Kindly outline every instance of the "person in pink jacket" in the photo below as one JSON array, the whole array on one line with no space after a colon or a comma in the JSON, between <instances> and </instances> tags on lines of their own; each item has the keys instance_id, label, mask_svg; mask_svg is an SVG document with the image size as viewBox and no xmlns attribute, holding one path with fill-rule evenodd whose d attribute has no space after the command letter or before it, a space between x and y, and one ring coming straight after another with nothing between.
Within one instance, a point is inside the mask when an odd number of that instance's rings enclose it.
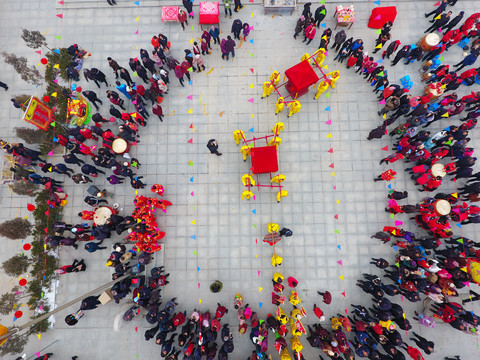
<instances>
[{"instance_id":1,"label":"person in pink jacket","mask_svg":"<svg viewBox=\"0 0 480 360\"><path fill-rule=\"evenodd\" d=\"M308 42L306 44L306 45L310 44L313 39L314 39L316 32L316 27L314 23L312 23L305 29L304 38L303 42L307 41L307 40L308 38Z\"/></svg>"}]
</instances>

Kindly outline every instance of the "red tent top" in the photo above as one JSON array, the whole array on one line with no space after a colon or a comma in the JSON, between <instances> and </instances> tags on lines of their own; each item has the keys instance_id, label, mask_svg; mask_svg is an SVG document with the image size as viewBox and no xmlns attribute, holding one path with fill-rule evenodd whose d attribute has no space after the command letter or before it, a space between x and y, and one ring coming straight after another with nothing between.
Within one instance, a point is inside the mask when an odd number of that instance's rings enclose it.
<instances>
[{"instance_id":1,"label":"red tent top","mask_svg":"<svg viewBox=\"0 0 480 360\"><path fill-rule=\"evenodd\" d=\"M307 88L311 85L317 82L320 79L312 68L308 60L305 60L286 70L285 74L289 80L290 83L295 92L299 92Z\"/></svg>"},{"instance_id":2,"label":"red tent top","mask_svg":"<svg viewBox=\"0 0 480 360\"><path fill-rule=\"evenodd\" d=\"M261 173L276 172L278 171L278 161L277 157L276 146L268 146L264 147L258 147L252 148L250 154L252 162L252 166L251 171L255 174Z\"/></svg>"}]
</instances>

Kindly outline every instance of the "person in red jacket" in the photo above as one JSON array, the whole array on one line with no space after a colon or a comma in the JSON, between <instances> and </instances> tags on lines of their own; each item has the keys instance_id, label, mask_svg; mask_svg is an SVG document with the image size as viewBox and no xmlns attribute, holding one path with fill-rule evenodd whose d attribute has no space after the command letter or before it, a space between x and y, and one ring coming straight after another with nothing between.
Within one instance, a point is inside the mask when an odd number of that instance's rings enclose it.
<instances>
[{"instance_id":1,"label":"person in red jacket","mask_svg":"<svg viewBox=\"0 0 480 360\"><path fill-rule=\"evenodd\" d=\"M414 360L424 360L424 358L421 353L419 349L409 346L408 345L404 343L402 346L402 348L406 350L409 356Z\"/></svg>"},{"instance_id":2,"label":"person in red jacket","mask_svg":"<svg viewBox=\"0 0 480 360\"><path fill-rule=\"evenodd\" d=\"M397 174L394 170L390 169L381 174L375 178L374 179L375 182L380 181L389 181L393 180L396 174Z\"/></svg>"}]
</instances>

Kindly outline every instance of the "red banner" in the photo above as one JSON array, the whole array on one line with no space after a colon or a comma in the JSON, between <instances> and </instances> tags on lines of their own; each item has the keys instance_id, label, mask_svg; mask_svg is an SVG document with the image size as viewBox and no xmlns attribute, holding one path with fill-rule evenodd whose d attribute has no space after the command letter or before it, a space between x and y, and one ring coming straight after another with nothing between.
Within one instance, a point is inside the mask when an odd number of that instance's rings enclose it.
<instances>
[{"instance_id":1,"label":"red banner","mask_svg":"<svg viewBox=\"0 0 480 360\"><path fill-rule=\"evenodd\" d=\"M44 104L37 98L32 96L29 102L26 110L22 119L33 124L46 132L52 120L51 119L52 113L51 109Z\"/></svg>"}]
</instances>

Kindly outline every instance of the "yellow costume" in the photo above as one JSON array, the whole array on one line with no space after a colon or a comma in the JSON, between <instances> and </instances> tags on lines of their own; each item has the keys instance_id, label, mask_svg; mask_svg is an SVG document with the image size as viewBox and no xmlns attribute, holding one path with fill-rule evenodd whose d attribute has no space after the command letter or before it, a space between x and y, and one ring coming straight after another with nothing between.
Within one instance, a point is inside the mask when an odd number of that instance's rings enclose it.
<instances>
[{"instance_id":1,"label":"yellow costume","mask_svg":"<svg viewBox=\"0 0 480 360\"><path fill-rule=\"evenodd\" d=\"M241 154L242 152L243 160L246 161L248 155L249 157L251 149L249 146L242 146L240 150Z\"/></svg>"},{"instance_id":2,"label":"yellow costume","mask_svg":"<svg viewBox=\"0 0 480 360\"><path fill-rule=\"evenodd\" d=\"M303 345L300 342L298 338L298 336L294 336L290 339L291 345L292 350L300 353L303 349Z\"/></svg>"},{"instance_id":3,"label":"yellow costume","mask_svg":"<svg viewBox=\"0 0 480 360\"><path fill-rule=\"evenodd\" d=\"M280 112L285 108L285 104L284 99L283 97L279 97L276 104L276 111L275 115L276 115Z\"/></svg>"},{"instance_id":4,"label":"yellow costume","mask_svg":"<svg viewBox=\"0 0 480 360\"><path fill-rule=\"evenodd\" d=\"M276 271L273 276L273 280L278 283L280 283L284 280L284 276L280 273L276 273Z\"/></svg>"},{"instance_id":5,"label":"yellow costume","mask_svg":"<svg viewBox=\"0 0 480 360\"><path fill-rule=\"evenodd\" d=\"M301 103L297 100L294 101L289 103L288 106L290 107L290 111L288 115L288 117L292 116L294 113L298 113L300 111L301 107Z\"/></svg>"},{"instance_id":6,"label":"yellow costume","mask_svg":"<svg viewBox=\"0 0 480 360\"><path fill-rule=\"evenodd\" d=\"M338 80L340 76L340 72L337 70L334 71L329 73L328 73L325 75L326 77L331 76L330 82L330 86L334 89L335 88L335 84Z\"/></svg>"},{"instance_id":7,"label":"yellow costume","mask_svg":"<svg viewBox=\"0 0 480 360\"><path fill-rule=\"evenodd\" d=\"M280 75L278 71L273 71L273 72L270 77L270 81L273 82L275 86L277 86L279 82L280 78Z\"/></svg>"},{"instance_id":8,"label":"yellow costume","mask_svg":"<svg viewBox=\"0 0 480 360\"><path fill-rule=\"evenodd\" d=\"M278 231L279 229L279 225L275 223L271 223L267 224L267 230L270 232L268 233L273 233Z\"/></svg>"},{"instance_id":9,"label":"yellow costume","mask_svg":"<svg viewBox=\"0 0 480 360\"><path fill-rule=\"evenodd\" d=\"M277 202L280 202L281 198L289 196L288 195L288 191L286 190L282 190L277 193Z\"/></svg>"},{"instance_id":10,"label":"yellow costume","mask_svg":"<svg viewBox=\"0 0 480 360\"><path fill-rule=\"evenodd\" d=\"M319 67L321 67L325 59L325 51L327 51L323 48L319 48L314 54L314 57L316 54L316 59L315 59Z\"/></svg>"},{"instance_id":11,"label":"yellow costume","mask_svg":"<svg viewBox=\"0 0 480 360\"><path fill-rule=\"evenodd\" d=\"M265 81L263 85L263 90L262 99L269 96L273 90L274 88L272 84L268 81Z\"/></svg>"},{"instance_id":12,"label":"yellow costume","mask_svg":"<svg viewBox=\"0 0 480 360\"><path fill-rule=\"evenodd\" d=\"M289 320L288 316L286 314L282 308L278 307L277 310L277 314L276 319L281 322L281 323L285 325Z\"/></svg>"},{"instance_id":13,"label":"yellow costume","mask_svg":"<svg viewBox=\"0 0 480 360\"><path fill-rule=\"evenodd\" d=\"M251 175L247 174L244 174L242 177L242 182L244 186L255 186L255 182Z\"/></svg>"},{"instance_id":14,"label":"yellow costume","mask_svg":"<svg viewBox=\"0 0 480 360\"><path fill-rule=\"evenodd\" d=\"M240 139L241 141L244 137L244 134L242 130L235 130L233 133L233 138L236 142L237 145L239 145Z\"/></svg>"},{"instance_id":15,"label":"yellow costume","mask_svg":"<svg viewBox=\"0 0 480 360\"><path fill-rule=\"evenodd\" d=\"M324 81L319 84L317 92L314 98L315 100L319 98L322 93L327 90L330 85L329 84L327 81Z\"/></svg>"},{"instance_id":16,"label":"yellow costume","mask_svg":"<svg viewBox=\"0 0 480 360\"><path fill-rule=\"evenodd\" d=\"M301 299L299 298L297 293L293 290L291 290L291 294L289 298L289 300L294 306L300 303L301 301Z\"/></svg>"},{"instance_id":17,"label":"yellow costume","mask_svg":"<svg viewBox=\"0 0 480 360\"><path fill-rule=\"evenodd\" d=\"M286 178L285 175L281 174L275 176L271 179L271 183L279 183L283 182Z\"/></svg>"},{"instance_id":18,"label":"yellow costume","mask_svg":"<svg viewBox=\"0 0 480 360\"><path fill-rule=\"evenodd\" d=\"M302 331L298 329L293 318L290 318L290 329L293 336L299 336L303 334Z\"/></svg>"},{"instance_id":19,"label":"yellow costume","mask_svg":"<svg viewBox=\"0 0 480 360\"><path fill-rule=\"evenodd\" d=\"M334 330L338 330L342 325L342 324L338 318L334 317L332 318L331 319L332 329Z\"/></svg>"},{"instance_id":20,"label":"yellow costume","mask_svg":"<svg viewBox=\"0 0 480 360\"><path fill-rule=\"evenodd\" d=\"M284 130L285 126L283 122L279 122L277 123L276 123L272 129L272 132L277 135L282 131Z\"/></svg>"},{"instance_id":21,"label":"yellow costume","mask_svg":"<svg viewBox=\"0 0 480 360\"><path fill-rule=\"evenodd\" d=\"M244 199L249 200L252 196L253 198L253 193L250 191L246 190L242 192L241 199L244 200Z\"/></svg>"},{"instance_id":22,"label":"yellow costume","mask_svg":"<svg viewBox=\"0 0 480 360\"><path fill-rule=\"evenodd\" d=\"M306 53L301 57L300 61L304 61L310 58L310 55L307 53ZM309 62L310 64L310 59Z\"/></svg>"},{"instance_id":23,"label":"yellow costume","mask_svg":"<svg viewBox=\"0 0 480 360\"><path fill-rule=\"evenodd\" d=\"M287 348L285 348L281 351L280 356L281 356L280 360L292 360L292 359Z\"/></svg>"},{"instance_id":24,"label":"yellow costume","mask_svg":"<svg viewBox=\"0 0 480 360\"><path fill-rule=\"evenodd\" d=\"M279 138L278 136L276 137L271 138L271 139L268 143L268 144L266 145L271 146L275 145L277 149L278 147L281 143L281 138Z\"/></svg>"},{"instance_id":25,"label":"yellow costume","mask_svg":"<svg viewBox=\"0 0 480 360\"><path fill-rule=\"evenodd\" d=\"M283 261L283 258L279 256L274 253L273 254L271 258L271 262L273 267L276 267L281 265Z\"/></svg>"}]
</instances>

